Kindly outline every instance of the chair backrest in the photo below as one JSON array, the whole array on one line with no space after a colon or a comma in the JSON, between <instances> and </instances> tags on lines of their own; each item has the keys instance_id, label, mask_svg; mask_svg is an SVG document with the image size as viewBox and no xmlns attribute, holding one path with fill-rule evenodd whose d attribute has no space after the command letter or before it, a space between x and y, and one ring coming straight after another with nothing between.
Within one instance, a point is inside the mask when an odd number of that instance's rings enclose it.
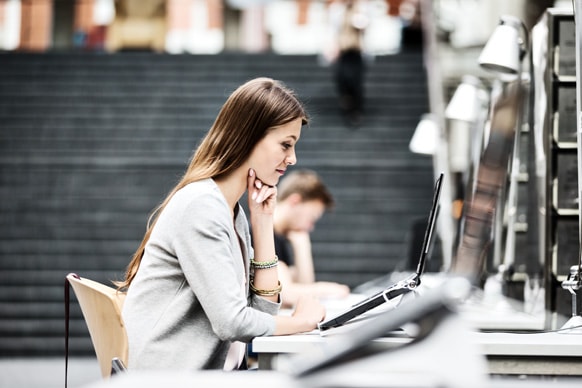
<instances>
[{"instance_id":1,"label":"chair backrest","mask_svg":"<svg viewBox=\"0 0 582 388\"><path fill-rule=\"evenodd\" d=\"M128 350L128 343L127 336L121 313L125 294L119 292L114 288L86 278L71 273L67 275L67 279L74 291L87 325L103 378L110 378L113 358L118 358L127 366Z\"/></svg>"}]
</instances>

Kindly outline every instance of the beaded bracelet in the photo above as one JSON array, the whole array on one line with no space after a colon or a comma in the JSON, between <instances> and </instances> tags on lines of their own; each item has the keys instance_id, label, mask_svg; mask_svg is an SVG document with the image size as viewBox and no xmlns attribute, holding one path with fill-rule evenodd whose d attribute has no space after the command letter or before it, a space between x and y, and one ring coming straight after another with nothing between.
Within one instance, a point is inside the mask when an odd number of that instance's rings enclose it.
<instances>
[{"instance_id":1,"label":"beaded bracelet","mask_svg":"<svg viewBox=\"0 0 582 388\"><path fill-rule=\"evenodd\" d=\"M250 261L251 266L256 269L267 269L276 267L278 264L278 257L279 256L275 255L274 259L270 261L256 261L252 258Z\"/></svg>"},{"instance_id":2,"label":"beaded bracelet","mask_svg":"<svg viewBox=\"0 0 582 388\"><path fill-rule=\"evenodd\" d=\"M251 291L257 295L264 296L273 296L277 295L281 292L282 288L280 281L278 281L278 286L274 289L267 290L263 290L255 288L252 279L249 284L250 286Z\"/></svg>"}]
</instances>

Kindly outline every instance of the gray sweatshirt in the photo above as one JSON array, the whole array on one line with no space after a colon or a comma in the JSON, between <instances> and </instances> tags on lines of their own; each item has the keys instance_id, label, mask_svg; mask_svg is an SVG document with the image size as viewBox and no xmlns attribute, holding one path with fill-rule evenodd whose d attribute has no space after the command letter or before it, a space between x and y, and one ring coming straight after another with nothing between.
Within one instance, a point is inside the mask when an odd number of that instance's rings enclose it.
<instances>
[{"instance_id":1,"label":"gray sweatshirt","mask_svg":"<svg viewBox=\"0 0 582 388\"><path fill-rule=\"evenodd\" d=\"M208 178L188 185L175 194L159 217L147 244L143 258L136 276L129 288L123 309L123 316L129 340L129 369L222 369L231 341L250 342L254 337L274 334L276 315L281 305L249 293L249 260L253 256L247 219L240 204L234 223L227 202L214 181Z\"/></svg>"}]
</instances>

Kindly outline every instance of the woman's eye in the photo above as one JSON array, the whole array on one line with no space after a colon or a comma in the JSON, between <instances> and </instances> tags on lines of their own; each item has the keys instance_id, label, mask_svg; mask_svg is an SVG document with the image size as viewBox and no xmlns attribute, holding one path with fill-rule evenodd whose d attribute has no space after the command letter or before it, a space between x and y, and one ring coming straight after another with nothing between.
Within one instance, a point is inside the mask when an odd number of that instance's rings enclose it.
<instances>
[{"instance_id":1,"label":"woman's eye","mask_svg":"<svg viewBox=\"0 0 582 388\"><path fill-rule=\"evenodd\" d=\"M286 150L291 148L292 146L291 144L287 143L283 143L283 148L286 149Z\"/></svg>"}]
</instances>

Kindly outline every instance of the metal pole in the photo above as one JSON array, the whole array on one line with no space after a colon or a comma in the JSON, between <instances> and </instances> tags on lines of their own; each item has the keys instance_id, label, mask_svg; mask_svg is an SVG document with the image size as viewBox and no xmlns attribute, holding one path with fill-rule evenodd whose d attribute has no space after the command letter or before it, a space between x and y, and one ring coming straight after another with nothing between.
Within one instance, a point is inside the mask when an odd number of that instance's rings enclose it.
<instances>
[{"instance_id":1,"label":"metal pole","mask_svg":"<svg viewBox=\"0 0 582 388\"><path fill-rule=\"evenodd\" d=\"M575 31L576 35L575 39L576 59L576 93L577 97L576 102L577 115L576 119L577 127L577 150L578 172L578 184L579 196L578 201L579 205L579 254L578 273L580 274L582 267L582 104L582 89L581 85L582 69L582 27L578 16L580 11L582 13L582 0L573 0L574 10Z\"/></svg>"},{"instance_id":2,"label":"metal pole","mask_svg":"<svg viewBox=\"0 0 582 388\"><path fill-rule=\"evenodd\" d=\"M437 149L433 157L433 173L436 178L440 172L445 172L445 180L443 184L441 204L441 216L437 221L438 225L437 230L442 243L441 248L443 259L443 271L450 270L453 252L453 231L455 227L452 217L452 199L450 173L448 165L448 145L444 136L445 124L444 114L445 106L442 86L443 84L441 69L438 63L438 47L434 10L432 0L421 0L420 4L421 8L422 27L424 32L424 58L428 81L429 106L430 112L434 114L439 128L439 135Z\"/></svg>"}]
</instances>

